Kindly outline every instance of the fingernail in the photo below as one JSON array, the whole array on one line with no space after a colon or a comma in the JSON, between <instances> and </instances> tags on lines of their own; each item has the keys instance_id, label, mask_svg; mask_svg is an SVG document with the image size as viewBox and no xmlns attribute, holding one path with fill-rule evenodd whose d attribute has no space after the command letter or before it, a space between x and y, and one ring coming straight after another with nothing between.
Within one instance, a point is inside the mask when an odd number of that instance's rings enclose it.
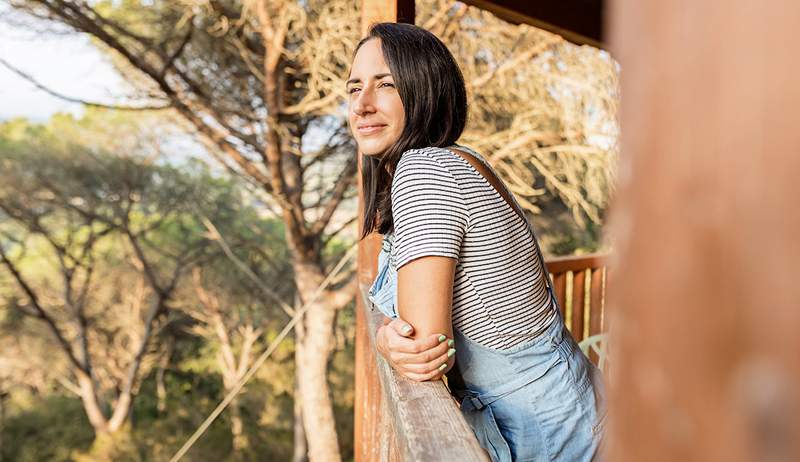
<instances>
[{"instance_id":1,"label":"fingernail","mask_svg":"<svg viewBox=\"0 0 800 462\"><path fill-rule=\"evenodd\" d=\"M445 340L446 338L446 336L445 335L441 335L438 337L438 341L441 342Z\"/></svg>"},{"instance_id":2,"label":"fingernail","mask_svg":"<svg viewBox=\"0 0 800 462\"><path fill-rule=\"evenodd\" d=\"M450 348L447 353L448 357L452 357L454 355L456 350L454 348Z\"/></svg>"},{"instance_id":3,"label":"fingernail","mask_svg":"<svg viewBox=\"0 0 800 462\"><path fill-rule=\"evenodd\" d=\"M454 339L453 341L452 339L448 341L448 345L449 347L453 347L454 345Z\"/></svg>"},{"instance_id":4,"label":"fingernail","mask_svg":"<svg viewBox=\"0 0 800 462\"><path fill-rule=\"evenodd\" d=\"M443 371L447 366L446 362L445 364L442 364L438 369L441 371Z\"/></svg>"},{"instance_id":5,"label":"fingernail","mask_svg":"<svg viewBox=\"0 0 800 462\"><path fill-rule=\"evenodd\" d=\"M412 329L410 325L406 324L401 328L402 332L406 334L410 333Z\"/></svg>"}]
</instances>

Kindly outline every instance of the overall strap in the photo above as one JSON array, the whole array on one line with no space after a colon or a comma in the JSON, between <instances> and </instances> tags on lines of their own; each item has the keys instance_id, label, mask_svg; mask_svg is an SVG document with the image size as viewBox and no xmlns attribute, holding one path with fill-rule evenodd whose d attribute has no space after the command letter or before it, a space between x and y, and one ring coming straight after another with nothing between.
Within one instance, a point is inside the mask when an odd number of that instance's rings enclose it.
<instances>
[{"instance_id":1,"label":"overall strap","mask_svg":"<svg viewBox=\"0 0 800 462\"><path fill-rule=\"evenodd\" d=\"M468 152L473 157L483 164L492 175L494 175L497 182L505 191L507 195L500 194L512 210L525 222L534 241L534 245L544 276L546 286L551 298L552 302L557 308L557 312L560 316L561 311L550 280L550 274L545 263L543 255L532 223L527 219L515 197L508 189L502 181L497 178L491 165L486 161L475 151L463 145L455 144L448 148L454 148ZM506 196L512 198L510 203ZM491 181L488 182L492 185Z\"/></svg>"}]
</instances>

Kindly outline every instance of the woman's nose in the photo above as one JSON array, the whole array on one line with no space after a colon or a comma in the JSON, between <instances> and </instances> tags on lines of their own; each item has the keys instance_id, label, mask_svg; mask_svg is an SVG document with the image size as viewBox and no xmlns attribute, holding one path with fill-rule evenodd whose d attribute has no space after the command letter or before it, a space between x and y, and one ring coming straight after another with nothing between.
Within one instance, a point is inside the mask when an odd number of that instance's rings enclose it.
<instances>
[{"instance_id":1,"label":"woman's nose","mask_svg":"<svg viewBox=\"0 0 800 462\"><path fill-rule=\"evenodd\" d=\"M353 104L353 110L357 115L361 115L370 113L375 112L373 94L371 90L364 88L356 94L355 100Z\"/></svg>"}]
</instances>

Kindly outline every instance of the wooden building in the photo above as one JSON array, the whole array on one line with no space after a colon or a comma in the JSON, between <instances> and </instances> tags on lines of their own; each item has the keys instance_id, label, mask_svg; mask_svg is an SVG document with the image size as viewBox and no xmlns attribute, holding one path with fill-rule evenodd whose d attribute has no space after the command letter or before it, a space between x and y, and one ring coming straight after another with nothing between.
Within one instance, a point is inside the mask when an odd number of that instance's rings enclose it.
<instances>
[{"instance_id":1,"label":"wooden building","mask_svg":"<svg viewBox=\"0 0 800 462\"><path fill-rule=\"evenodd\" d=\"M623 461L727 460L800 461L800 290L794 265L800 261L800 213L794 184L800 173L800 60L793 44L800 17L800 2L789 0L675 0L667 3L632 0L493 1L469 0L464 3L483 8L513 23L526 23L558 33L574 42L607 47L622 66L622 141L620 173L608 229L617 244L610 265L614 280L609 293L612 328L611 420L606 460ZM370 335L374 328L363 294L375 276L378 237L364 240L358 249L361 292L357 298L356 460L486 460L442 384L418 384L399 379L375 353ZM363 31L374 21L414 22L413 0L362 0ZM583 269L591 272L596 262Z\"/></svg>"}]
</instances>

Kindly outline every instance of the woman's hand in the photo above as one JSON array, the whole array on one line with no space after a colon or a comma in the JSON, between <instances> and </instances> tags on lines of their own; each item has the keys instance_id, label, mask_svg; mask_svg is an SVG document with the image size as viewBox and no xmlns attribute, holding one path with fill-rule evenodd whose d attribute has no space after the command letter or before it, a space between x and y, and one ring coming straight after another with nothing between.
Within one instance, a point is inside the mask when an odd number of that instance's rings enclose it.
<instances>
[{"instance_id":1,"label":"woman's hand","mask_svg":"<svg viewBox=\"0 0 800 462\"><path fill-rule=\"evenodd\" d=\"M379 328L376 335L377 349L395 370L406 377L415 381L438 380L455 363L455 356L454 341L441 334L435 334L416 340L412 338L414 330L412 326L399 318L393 320L385 317L384 325Z\"/></svg>"}]
</instances>

